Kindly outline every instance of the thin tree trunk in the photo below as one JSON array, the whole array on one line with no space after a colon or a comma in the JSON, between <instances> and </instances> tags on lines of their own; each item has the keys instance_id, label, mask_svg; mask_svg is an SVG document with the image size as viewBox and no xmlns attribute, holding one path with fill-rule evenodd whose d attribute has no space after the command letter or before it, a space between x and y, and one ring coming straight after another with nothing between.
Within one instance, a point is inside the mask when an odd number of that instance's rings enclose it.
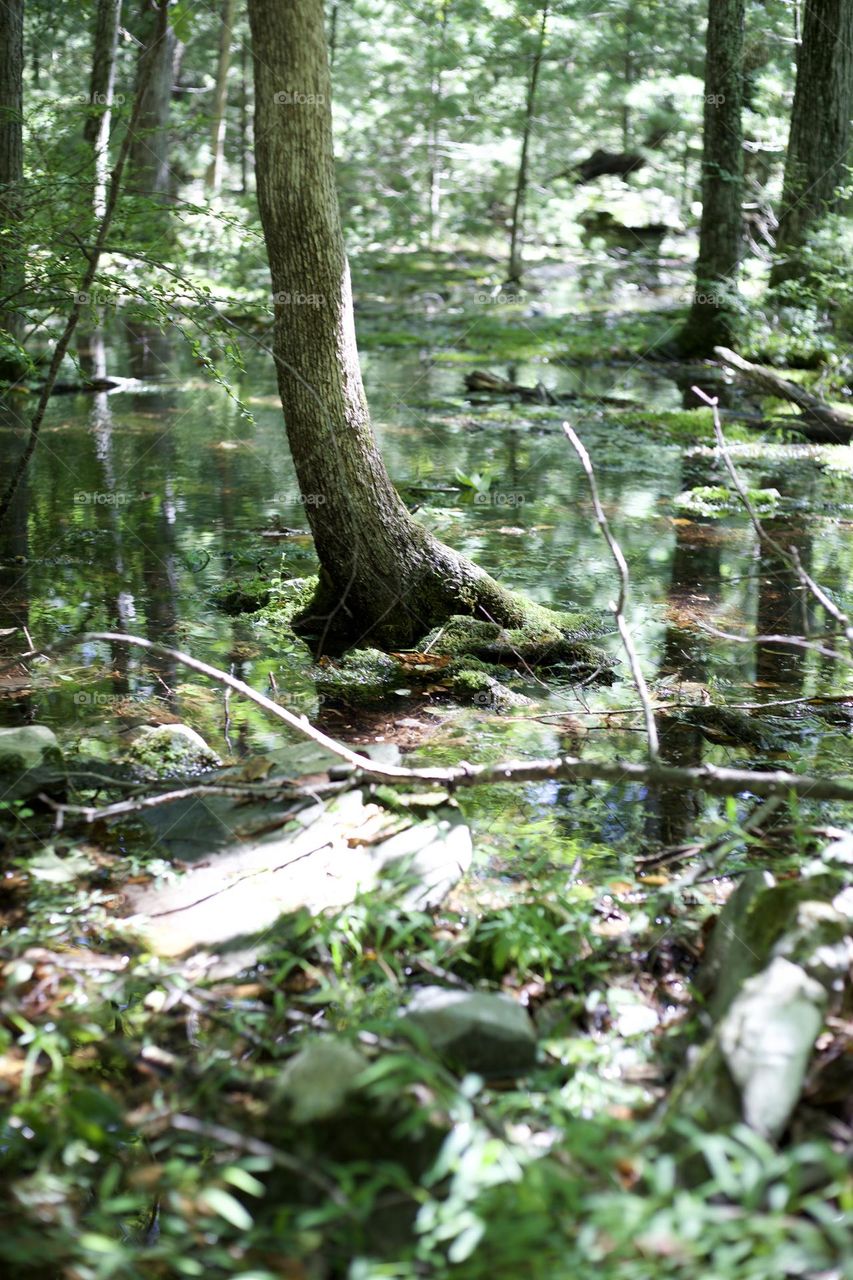
<instances>
[{"instance_id":1,"label":"thin tree trunk","mask_svg":"<svg viewBox=\"0 0 853 1280\"><path fill-rule=\"evenodd\" d=\"M246 70L246 42L241 40L240 49L240 81L241 85L240 104L240 194L245 194L248 189L248 165L249 135L248 90Z\"/></svg>"},{"instance_id":2,"label":"thin tree trunk","mask_svg":"<svg viewBox=\"0 0 853 1280\"><path fill-rule=\"evenodd\" d=\"M170 166L169 125L176 40L170 25L162 35L158 35L158 0L142 0L141 40L143 46L138 65L137 95L142 94L141 107L130 150L130 179L132 188L139 194L154 197L164 197L170 194L171 186Z\"/></svg>"},{"instance_id":3,"label":"thin tree trunk","mask_svg":"<svg viewBox=\"0 0 853 1280\"><path fill-rule=\"evenodd\" d=\"M249 14L254 48L256 167L258 195L271 272L275 314L274 355L289 444L321 568L316 600L300 621L301 629L324 639L330 633L355 643L368 637L383 644L404 645L421 637L430 627L456 613L490 617L503 625L522 625L536 609L497 584L480 569L444 545L414 521L390 481L372 429L358 362L349 271L343 240L335 182L329 74L322 0L249 0Z\"/></svg>"},{"instance_id":4,"label":"thin tree trunk","mask_svg":"<svg viewBox=\"0 0 853 1280\"><path fill-rule=\"evenodd\" d=\"M232 30L236 5L236 0L223 0L219 50L214 99L211 138L211 160L205 175L205 185L216 196L221 188L226 128L226 115L228 84L228 76L231 54Z\"/></svg>"},{"instance_id":5,"label":"thin tree trunk","mask_svg":"<svg viewBox=\"0 0 853 1280\"><path fill-rule=\"evenodd\" d=\"M89 112L84 125L84 140L92 150L92 212L96 225L105 214L109 170L109 148L116 73L116 60L122 0L98 0L93 37L92 64L90 79ZM99 308L93 329L78 338L78 355L82 372L94 383L102 382L107 374L103 324L103 308Z\"/></svg>"},{"instance_id":6,"label":"thin tree trunk","mask_svg":"<svg viewBox=\"0 0 853 1280\"><path fill-rule=\"evenodd\" d=\"M121 0L98 0L93 39L92 66L90 80L89 113L84 126L84 138L93 151L93 212L96 219L102 219L106 203L106 192L109 170L109 144L116 71L116 57L121 8Z\"/></svg>"},{"instance_id":7,"label":"thin tree trunk","mask_svg":"<svg viewBox=\"0 0 853 1280\"><path fill-rule=\"evenodd\" d=\"M715 345L733 345L737 306L736 292L742 245L743 142L742 131L742 63L744 32L744 0L709 0L706 59L702 178L702 213L694 295L689 316L676 344L683 356L710 356Z\"/></svg>"},{"instance_id":8,"label":"thin tree trunk","mask_svg":"<svg viewBox=\"0 0 853 1280\"><path fill-rule=\"evenodd\" d=\"M0 5L0 234L3 238L3 251L0 257L0 328L17 347L23 335L23 318L20 295L24 284L24 252L20 237L23 203L23 138L22 125L23 103L23 32L24 0L4 0ZM12 349L0 350L0 380L14 380L22 375L23 362Z\"/></svg>"},{"instance_id":9,"label":"thin tree trunk","mask_svg":"<svg viewBox=\"0 0 853 1280\"><path fill-rule=\"evenodd\" d=\"M522 272L522 246L524 230L524 214L528 182L529 147L535 113L538 82L546 35L549 7L547 3L542 6L537 44L531 64L527 89L521 151L512 212L508 282L519 284Z\"/></svg>"},{"instance_id":10,"label":"thin tree trunk","mask_svg":"<svg viewBox=\"0 0 853 1280\"><path fill-rule=\"evenodd\" d=\"M90 290L96 276L118 202L124 170L132 147L147 85L148 70L144 70L140 76L131 118L110 179L105 209L70 311L62 332L54 348L46 378L30 422L29 435L25 447L14 468L11 478L0 502L0 527L7 516L17 490L35 451L48 403L63 359L73 338ZM165 39L168 28L168 0L157 0L157 24L153 36L155 43Z\"/></svg>"},{"instance_id":11,"label":"thin tree trunk","mask_svg":"<svg viewBox=\"0 0 853 1280\"><path fill-rule=\"evenodd\" d=\"M430 117L428 143L429 165L429 203L428 244L431 249L435 246L441 216L442 170L440 139L443 88L442 83L442 70L444 58L447 18L449 3L443 3L439 13L440 34L438 54L438 65L432 72L430 84Z\"/></svg>"},{"instance_id":12,"label":"thin tree trunk","mask_svg":"<svg viewBox=\"0 0 853 1280\"><path fill-rule=\"evenodd\" d=\"M851 112L853 108L853 3L849 0L806 0L802 32L797 57L797 75L776 244L776 258L770 277L771 286L804 276L805 268L798 253L808 233L824 214L839 208L839 190L850 177L847 169L851 140Z\"/></svg>"}]
</instances>

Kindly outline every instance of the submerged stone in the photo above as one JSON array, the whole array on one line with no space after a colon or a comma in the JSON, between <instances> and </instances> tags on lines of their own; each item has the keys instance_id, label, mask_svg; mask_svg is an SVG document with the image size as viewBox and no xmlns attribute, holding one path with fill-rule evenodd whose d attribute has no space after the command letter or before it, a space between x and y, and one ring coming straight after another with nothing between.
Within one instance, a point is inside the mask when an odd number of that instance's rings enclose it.
<instances>
[{"instance_id":1,"label":"submerged stone","mask_svg":"<svg viewBox=\"0 0 853 1280\"><path fill-rule=\"evenodd\" d=\"M219 758L196 731L183 724L171 724L145 728L131 745L129 754L137 771L147 778L153 779L197 774L218 766L221 762Z\"/></svg>"}]
</instances>

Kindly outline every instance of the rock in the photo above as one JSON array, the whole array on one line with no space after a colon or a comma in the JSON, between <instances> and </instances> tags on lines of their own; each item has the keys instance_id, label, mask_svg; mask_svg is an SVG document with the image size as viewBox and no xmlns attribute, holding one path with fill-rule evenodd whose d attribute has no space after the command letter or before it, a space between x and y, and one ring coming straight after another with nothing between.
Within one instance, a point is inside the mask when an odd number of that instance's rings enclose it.
<instances>
[{"instance_id":1,"label":"rock","mask_svg":"<svg viewBox=\"0 0 853 1280\"><path fill-rule=\"evenodd\" d=\"M145 728L130 746L130 756L137 771L147 778L152 779L194 775L219 766L221 761L199 734L188 726L181 724L171 724Z\"/></svg>"},{"instance_id":2,"label":"rock","mask_svg":"<svg viewBox=\"0 0 853 1280\"><path fill-rule=\"evenodd\" d=\"M762 871L750 871L744 878L715 923L697 979L697 988L709 998L709 1010L714 1021L719 1020L729 1007L745 981L766 966L776 945L795 922L799 906L805 901L832 898L837 889L837 879L828 873L775 883L772 876Z\"/></svg>"},{"instance_id":3,"label":"rock","mask_svg":"<svg viewBox=\"0 0 853 1280\"><path fill-rule=\"evenodd\" d=\"M303 808L281 829L256 839L235 840L234 827L249 822L247 810L215 797L156 808L157 826L171 842L178 828L179 848L194 856L189 836L198 835L197 866L189 866L183 874L128 890L127 899L132 915L127 925L144 938L147 948L161 955L179 955L202 948L232 949L249 945L256 954L259 941L282 915L304 908L314 913L343 906L380 885L389 885L406 907L424 909L434 906L469 867L472 855L471 835L458 809L448 805L433 809L400 831L400 816L396 811L366 800L360 789ZM270 801L264 801L261 811L269 823ZM200 805L212 807L207 817Z\"/></svg>"},{"instance_id":4,"label":"rock","mask_svg":"<svg viewBox=\"0 0 853 1280\"><path fill-rule=\"evenodd\" d=\"M52 730L45 726L37 725L27 725L18 727L0 729L0 773L5 774L21 773L48 765L62 764L62 754L58 741Z\"/></svg>"},{"instance_id":5,"label":"rock","mask_svg":"<svg viewBox=\"0 0 853 1280\"><path fill-rule=\"evenodd\" d=\"M826 994L821 984L810 978L800 966L778 956L762 972L747 980L720 1024L719 1041L726 1063L741 1092L742 1111L745 1122L767 1138L776 1139L782 1134L799 1099L812 1049L822 1026Z\"/></svg>"},{"instance_id":6,"label":"rock","mask_svg":"<svg viewBox=\"0 0 853 1280\"><path fill-rule=\"evenodd\" d=\"M317 693L325 700L332 703L342 703L355 707L367 707L384 703L397 692L408 693L408 678L401 664L382 651L371 648L351 650L339 661L320 667L316 679Z\"/></svg>"},{"instance_id":7,"label":"rock","mask_svg":"<svg viewBox=\"0 0 853 1280\"><path fill-rule=\"evenodd\" d=\"M402 1023L426 1038L439 1056L456 1066L489 1077L509 1076L524 1073L534 1065L536 1058L536 1033L532 1022L524 1007L501 993L467 992L439 987L424 987L416 992L402 1015Z\"/></svg>"},{"instance_id":8,"label":"rock","mask_svg":"<svg viewBox=\"0 0 853 1280\"><path fill-rule=\"evenodd\" d=\"M368 1064L367 1058L348 1042L330 1037L323 1037L311 1042L291 1059L282 1073L280 1084L281 1092L289 1103L292 1120L299 1124L327 1118L340 1111L347 1097L353 1090L358 1077Z\"/></svg>"}]
</instances>

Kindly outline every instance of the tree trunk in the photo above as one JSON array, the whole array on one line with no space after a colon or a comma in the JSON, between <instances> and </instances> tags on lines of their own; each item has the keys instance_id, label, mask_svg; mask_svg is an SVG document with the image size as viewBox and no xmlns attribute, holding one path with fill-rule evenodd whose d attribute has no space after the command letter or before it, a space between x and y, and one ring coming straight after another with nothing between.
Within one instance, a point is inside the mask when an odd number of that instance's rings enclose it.
<instances>
[{"instance_id":1,"label":"tree trunk","mask_svg":"<svg viewBox=\"0 0 853 1280\"><path fill-rule=\"evenodd\" d=\"M682 356L710 356L717 345L733 345L737 308L736 289L742 246L743 145L741 113L743 72L744 0L709 0L706 57L702 177L702 213L694 295L688 319L676 343Z\"/></svg>"},{"instance_id":2,"label":"tree trunk","mask_svg":"<svg viewBox=\"0 0 853 1280\"><path fill-rule=\"evenodd\" d=\"M235 0L223 0L219 52L214 99L211 138L211 160L205 175L205 185L216 196L221 188L226 128L226 115L229 66L231 55L232 29L236 5Z\"/></svg>"},{"instance_id":3,"label":"tree trunk","mask_svg":"<svg viewBox=\"0 0 853 1280\"><path fill-rule=\"evenodd\" d=\"M442 182L441 125L443 82L442 76L444 60L449 0L440 5L439 15L440 33L437 54L430 39L431 58L437 58L437 67L434 62L430 80L430 114L428 134L428 149L429 165L428 190L429 212L427 242L429 248L435 248L441 215Z\"/></svg>"},{"instance_id":4,"label":"tree trunk","mask_svg":"<svg viewBox=\"0 0 853 1280\"><path fill-rule=\"evenodd\" d=\"M806 275L798 253L810 228L825 214L839 207L838 192L848 179L847 166L851 140L850 123L853 106L853 3L849 0L806 0L801 43L798 48L796 83L776 244L776 259L770 277L771 286Z\"/></svg>"},{"instance_id":5,"label":"tree trunk","mask_svg":"<svg viewBox=\"0 0 853 1280\"><path fill-rule=\"evenodd\" d=\"M471 562L449 549L414 521L390 481L372 429L358 362L349 274L335 186L329 76L322 0L250 0L249 11L254 50L256 166L259 203L270 264L275 310L274 355L289 444L321 568L317 598L298 621L301 630L319 637L319 648L326 640L408 645L453 614L469 614L514 627L545 613L505 590Z\"/></svg>"},{"instance_id":6,"label":"tree trunk","mask_svg":"<svg viewBox=\"0 0 853 1280\"><path fill-rule=\"evenodd\" d=\"M130 187L138 194L156 198L169 196L171 188L169 157L169 122L176 41L172 27L168 27L164 37L157 40L157 5L151 0L142 0L141 39L143 47L138 63L137 86L143 85L143 99L130 153Z\"/></svg>"},{"instance_id":7,"label":"tree trunk","mask_svg":"<svg viewBox=\"0 0 853 1280\"><path fill-rule=\"evenodd\" d=\"M508 283L515 284L520 283L522 271L522 247L524 223L524 216L528 179L529 146L535 112L538 82L546 35L549 7L547 3L542 6L537 45L531 63L527 89L521 151L512 213Z\"/></svg>"},{"instance_id":8,"label":"tree trunk","mask_svg":"<svg viewBox=\"0 0 853 1280\"><path fill-rule=\"evenodd\" d=\"M0 335L0 380L14 380L22 375L24 362L16 353L23 334L23 316L20 296L24 283L24 249L20 237L23 206L23 136L22 132L23 34L24 0L5 0L0 6L0 234L3 238L3 251L0 257L0 330L6 331Z\"/></svg>"},{"instance_id":9,"label":"tree trunk","mask_svg":"<svg viewBox=\"0 0 853 1280\"><path fill-rule=\"evenodd\" d=\"M95 226L101 221L105 213L109 172L109 149L116 71L116 59L122 0L98 0L94 25L88 113L84 126L84 140L91 149L92 210ZM78 331L78 357L82 373L94 383L102 382L107 374L103 326L103 308L98 308L95 325L85 334L82 324Z\"/></svg>"},{"instance_id":10,"label":"tree trunk","mask_svg":"<svg viewBox=\"0 0 853 1280\"><path fill-rule=\"evenodd\" d=\"M98 0L93 40L92 66L90 80L89 113L84 126L84 138L93 151L93 212L96 220L102 219L106 203L106 190L109 172L109 145L116 70L116 57L121 8L121 0Z\"/></svg>"}]
</instances>

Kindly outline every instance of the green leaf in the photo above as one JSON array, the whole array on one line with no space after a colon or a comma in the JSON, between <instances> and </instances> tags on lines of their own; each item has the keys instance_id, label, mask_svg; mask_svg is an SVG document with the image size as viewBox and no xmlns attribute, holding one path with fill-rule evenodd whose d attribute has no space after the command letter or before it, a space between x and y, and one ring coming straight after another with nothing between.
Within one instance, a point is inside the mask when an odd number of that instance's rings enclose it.
<instances>
[{"instance_id":1,"label":"green leaf","mask_svg":"<svg viewBox=\"0 0 853 1280\"><path fill-rule=\"evenodd\" d=\"M253 1219L246 1209L237 1199L221 1188L213 1187L205 1190L198 1196L198 1204L220 1217L239 1230L248 1230L252 1227Z\"/></svg>"}]
</instances>

